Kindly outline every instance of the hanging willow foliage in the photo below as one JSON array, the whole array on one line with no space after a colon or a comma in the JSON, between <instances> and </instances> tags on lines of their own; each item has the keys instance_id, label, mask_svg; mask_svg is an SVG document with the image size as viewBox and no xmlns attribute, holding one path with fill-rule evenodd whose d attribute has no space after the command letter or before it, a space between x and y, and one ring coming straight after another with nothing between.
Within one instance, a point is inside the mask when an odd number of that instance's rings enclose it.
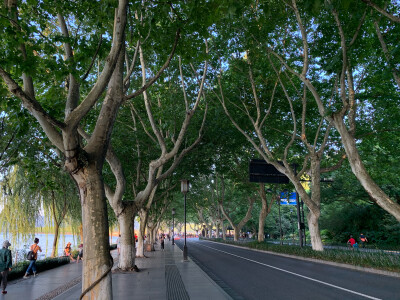
<instances>
[{"instance_id":1,"label":"hanging willow foliage","mask_svg":"<svg viewBox=\"0 0 400 300\"><path fill-rule=\"evenodd\" d=\"M0 214L0 230L13 244L17 244L19 240L23 239L32 238L34 234L44 230L48 233L54 233L56 243L60 233L71 233L75 235L79 232L79 227L81 223L81 208L79 198L75 186L67 175L57 167L51 164L43 164L38 168L15 166L10 169L7 176L2 177L0 195L0 205L3 209ZM55 245L53 255L57 254L57 245Z\"/></svg>"},{"instance_id":2,"label":"hanging willow foliage","mask_svg":"<svg viewBox=\"0 0 400 300\"><path fill-rule=\"evenodd\" d=\"M3 208L0 214L0 231L4 233L11 242L16 244L18 240L34 235L36 222L38 220L40 208L40 196L35 190L30 188L26 174L26 172L21 168L14 166L8 176L6 181L3 180L3 186L0 190L0 204ZM5 183L7 186L3 187Z\"/></svg>"},{"instance_id":3,"label":"hanging willow foliage","mask_svg":"<svg viewBox=\"0 0 400 300\"><path fill-rule=\"evenodd\" d=\"M52 257L56 256L58 252L58 240L60 233L71 233L76 237L81 221L81 206L75 186L65 173L59 170L51 170L51 172L47 172L44 180L44 188L42 188L40 192L42 196L42 204L46 228L53 230L54 238Z\"/></svg>"}]
</instances>

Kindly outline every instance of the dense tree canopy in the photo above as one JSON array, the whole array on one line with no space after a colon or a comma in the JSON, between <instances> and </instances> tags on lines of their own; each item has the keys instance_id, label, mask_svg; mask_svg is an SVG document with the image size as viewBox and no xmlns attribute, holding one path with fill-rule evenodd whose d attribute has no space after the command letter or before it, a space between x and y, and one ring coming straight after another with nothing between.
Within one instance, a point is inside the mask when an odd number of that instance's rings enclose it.
<instances>
[{"instance_id":1,"label":"dense tree canopy","mask_svg":"<svg viewBox=\"0 0 400 300\"><path fill-rule=\"evenodd\" d=\"M26 213L36 207L29 219L32 225L40 207L52 207L54 220L66 216L83 223L85 252L96 257L93 262L85 261L82 297L111 298L111 267L108 255L108 220L119 226L123 234L122 269L134 267L135 246L132 234L134 216L141 216L141 236L146 228L153 233L168 222L171 207L176 207L178 220L182 220L182 196L179 192L179 180L186 177L191 183L188 207L189 219L207 228L208 233L225 234L228 225L237 231L260 233L259 240L264 236L279 237L277 196L282 190L297 191L306 206L307 234L314 250L322 251L324 241L343 242L348 234L363 231L377 241L398 242L400 214L400 188L397 169L400 153L397 146L399 140L400 68L398 1L339 1L213 0L191 1L26 1L6 0L0 4L0 177L2 184L3 214L14 215L17 208ZM284 186L251 184L248 179L248 163L253 158L260 158L272 164L290 179L290 184ZM281 207L281 225L284 236L293 238L298 227L293 224L295 212L288 207ZM325 184L320 181L330 176L335 181ZM139 237L138 254L144 250ZM338 226L338 218L346 221Z\"/></svg>"}]
</instances>

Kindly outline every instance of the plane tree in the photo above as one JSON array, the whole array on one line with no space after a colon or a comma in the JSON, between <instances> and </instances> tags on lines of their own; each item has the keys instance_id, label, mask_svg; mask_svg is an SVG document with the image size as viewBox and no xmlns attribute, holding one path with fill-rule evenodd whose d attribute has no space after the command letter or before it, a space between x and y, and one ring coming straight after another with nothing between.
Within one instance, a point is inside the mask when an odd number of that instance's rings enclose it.
<instances>
[{"instance_id":1,"label":"plane tree","mask_svg":"<svg viewBox=\"0 0 400 300\"><path fill-rule=\"evenodd\" d=\"M228 52L219 51L219 74L216 80L215 96L220 102L226 114L234 125L246 138L262 158L288 177L311 212L307 215L313 249L322 251L323 247L319 232L318 220L320 215L320 187L321 173L331 171L339 167L345 158L340 149L337 138L332 132L332 124L318 114L317 105L309 100L310 95L302 84L300 80L284 69L284 64L273 55L281 52L283 57L290 56L295 62L301 55L298 51L301 44L295 42L299 17L296 13L296 2L287 5L283 2L275 5L266 0L251 8L241 16L241 21L232 23L231 28L222 27L220 32L222 36L220 49L229 49ZM301 179L304 174L310 175L312 183L312 194L308 194L302 184ZM249 28L249 32L241 33L240 27L244 25ZM328 154L331 159L323 161ZM272 22L270 17L271 13L274 17Z\"/></svg>"},{"instance_id":2,"label":"plane tree","mask_svg":"<svg viewBox=\"0 0 400 300\"><path fill-rule=\"evenodd\" d=\"M117 3L106 2L101 4L84 2L73 3L45 1L35 6L28 2L20 3L16 1L2 2L2 14L7 18L1 18L3 26L0 66L0 75L10 93L34 116L57 151L65 162L64 167L78 186L82 209L85 254L88 259L84 260L82 292L82 298L112 299L111 274L112 261L109 252L107 215L103 182L101 174L113 126L119 107L125 99L116 95L119 91L110 87L115 86L118 81L115 74L114 80L110 81L114 71L121 68L124 56L120 54L124 47L125 28L127 20L128 2L122 0ZM83 120L92 112L97 115L96 124L89 140L84 144L77 129L84 124ZM93 65L97 60L98 72L93 72ZM106 95L102 94L109 85Z\"/></svg>"},{"instance_id":3,"label":"plane tree","mask_svg":"<svg viewBox=\"0 0 400 300\"><path fill-rule=\"evenodd\" d=\"M114 185L106 185L106 195L119 221L121 232L121 251L120 268L127 269L134 267L134 244L131 236L133 215L138 214L141 220L136 255L143 256L143 236L148 214L160 183L172 174L185 155L191 151L199 143L202 133L207 109L203 87L207 73L207 46L208 28L223 10L219 10L219 4L213 3L209 6L201 2L191 4L179 5L170 5L169 9L174 17L173 21L185 19L184 26L177 31L175 40L158 44L147 40L153 34L158 34L158 28L149 28L147 35L139 35L131 63L127 68L141 77L141 84L145 87L152 85L143 91L142 101L130 100L136 93L125 95L126 103L122 112L131 115L120 119L119 132L126 125L130 134L118 134L122 141L129 135L134 145L132 154L127 155L133 159L130 163L125 159L129 167L123 164L119 154L121 148L108 149L106 158L114 177ZM172 50L164 64L159 64L160 51L165 51L166 44ZM146 23L141 14L149 14L147 10L135 15L137 26L146 28ZM198 17L200 10L211 17L204 20ZM201 110L202 116L194 118L195 112ZM132 83L124 80L124 89ZM136 56L139 62L138 67L134 66ZM159 76L160 80L154 83L154 78ZM130 194L124 194L127 187ZM134 171L129 170L134 164Z\"/></svg>"},{"instance_id":4,"label":"plane tree","mask_svg":"<svg viewBox=\"0 0 400 300\"><path fill-rule=\"evenodd\" d=\"M380 109L383 104L380 97L370 97L371 90L378 89L382 91L384 95L392 94L390 101L398 104L399 96L392 92L398 88L396 81L387 80L370 82L367 78L371 71L376 66L371 61L387 61L384 57L384 53L376 53L371 45L376 37L369 29L375 20L375 16L369 17L369 8L360 2L353 2L357 9L349 11L346 5L329 1L323 13L319 12L319 17L315 20L320 25L314 28L312 24L305 25L298 17L298 26L301 33L303 48L302 71L289 63L280 55L274 54L290 73L299 78L310 93L318 107L319 114L327 121L334 125L339 134L349 162L353 172L364 188L375 202L398 220L400 220L400 205L386 194L371 176L366 167L360 154L358 145L359 139L357 134L360 126L368 114ZM320 76L313 76L308 72L311 60L318 59L322 69L328 77L333 93L329 97L320 90L318 83L327 79ZM298 11L299 15L304 16L307 12L304 8ZM329 34L335 38L326 44L326 38ZM315 35L315 43L308 43L311 35ZM396 30L392 30L390 39L396 38ZM315 51L310 56L310 51L314 46L321 51ZM397 28L399 24L393 24L389 27ZM387 70L392 71L391 64L389 63ZM398 4L393 4L392 9L398 8ZM370 124L375 127L379 122ZM377 60L370 60L373 56ZM317 34L316 30L322 34ZM398 127L396 123L392 125Z\"/></svg>"}]
</instances>

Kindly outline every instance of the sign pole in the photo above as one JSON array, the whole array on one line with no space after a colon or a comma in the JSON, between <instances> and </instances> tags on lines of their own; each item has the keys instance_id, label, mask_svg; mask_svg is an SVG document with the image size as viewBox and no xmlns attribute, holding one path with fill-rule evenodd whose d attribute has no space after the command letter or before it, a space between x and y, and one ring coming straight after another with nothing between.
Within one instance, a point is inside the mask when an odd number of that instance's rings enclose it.
<instances>
[{"instance_id":1,"label":"sign pole","mask_svg":"<svg viewBox=\"0 0 400 300\"><path fill-rule=\"evenodd\" d=\"M279 213L279 220L280 236L280 245L283 245L282 227L281 222L282 224L281 219L281 213L280 209L281 205L281 200L280 197L278 201L279 201L278 211Z\"/></svg>"},{"instance_id":2,"label":"sign pole","mask_svg":"<svg viewBox=\"0 0 400 300\"><path fill-rule=\"evenodd\" d=\"M305 226L304 208L304 202L302 201L300 202L301 206L302 216L302 221L303 225L302 228L304 240L304 246L306 246L306 241Z\"/></svg>"},{"instance_id":3,"label":"sign pole","mask_svg":"<svg viewBox=\"0 0 400 300\"><path fill-rule=\"evenodd\" d=\"M301 216L300 211L299 196L296 190L296 203L297 211L298 225L299 239L299 243L300 247L303 247L302 228Z\"/></svg>"}]
</instances>

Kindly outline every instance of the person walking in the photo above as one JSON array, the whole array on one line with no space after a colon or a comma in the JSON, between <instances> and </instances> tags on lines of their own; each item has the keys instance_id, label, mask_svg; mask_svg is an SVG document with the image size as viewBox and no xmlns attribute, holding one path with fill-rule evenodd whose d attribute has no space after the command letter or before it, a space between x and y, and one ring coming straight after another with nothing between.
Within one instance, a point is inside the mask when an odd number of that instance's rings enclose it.
<instances>
[{"instance_id":1,"label":"person walking","mask_svg":"<svg viewBox=\"0 0 400 300\"><path fill-rule=\"evenodd\" d=\"M33 259L30 260L30 263L23 278L28 278L30 272L32 269L34 277L38 276L37 273L36 267L37 253L38 251L42 252L42 250L40 246L38 245L39 241L38 237L34 239L34 244L31 245L30 250L31 251L33 252Z\"/></svg>"},{"instance_id":2,"label":"person walking","mask_svg":"<svg viewBox=\"0 0 400 300\"><path fill-rule=\"evenodd\" d=\"M120 242L121 236L119 233L119 235L116 242L117 244L117 250L119 256L120 253Z\"/></svg>"},{"instance_id":3,"label":"person walking","mask_svg":"<svg viewBox=\"0 0 400 300\"><path fill-rule=\"evenodd\" d=\"M165 238L164 235L161 235L160 239L161 249L163 252L164 250L164 242Z\"/></svg>"},{"instance_id":4,"label":"person walking","mask_svg":"<svg viewBox=\"0 0 400 300\"><path fill-rule=\"evenodd\" d=\"M11 250L8 249L9 245L10 247L11 245L8 240L3 241L3 246L1 250L0 248L0 267L1 277L0 277L2 289L2 294L6 294L7 293L6 289L7 285L7 282L8 272L12 270L12 259Z\"/></svg>"},{"instance_id":5,"label":"person walking","mask_svg":"<svg viewBox=\"0 0 400 300\"><path fill-rule=\"evenodd\" d=\"M359 237L361 246L363 248L365 248L365 243L369 241L368 240L364 234L362 232Z\"/></svg>"},{"instance_id":6,"label":"person walking","mask_svg":"<svg viewBox=\"0 0 400 300\"><path fill-rule=\"evenodd\" d=\"M83 244L80 244L78 248L78 255L76 261L78 263L80 262L78 261L83 259Z\"/></svg>"}]
</instances>

